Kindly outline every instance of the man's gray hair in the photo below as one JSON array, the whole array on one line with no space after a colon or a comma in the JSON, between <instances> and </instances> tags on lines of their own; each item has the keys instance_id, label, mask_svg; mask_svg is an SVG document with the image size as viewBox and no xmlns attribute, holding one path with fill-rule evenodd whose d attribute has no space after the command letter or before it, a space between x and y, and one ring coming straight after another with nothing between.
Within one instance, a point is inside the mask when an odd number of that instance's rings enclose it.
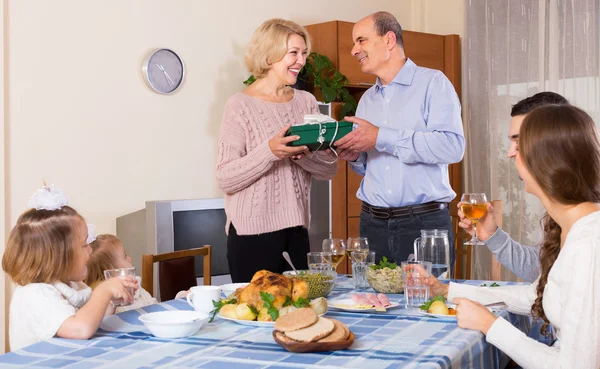
<instances>
[{"instance_id":1,"label":"man's gray hair","mask_svg":"<svg viewBox=\"0 0 600 369\"><path fill-rule=\"evenodd\" d=\"M402 28L397 20L391 13L383 11L373 13L374 25L376 31L379 36L383 36L391 31L395 34L396 38L396 42L400 47L404 48L404 44L402 34Z\"/></svg>"}]
</instances>

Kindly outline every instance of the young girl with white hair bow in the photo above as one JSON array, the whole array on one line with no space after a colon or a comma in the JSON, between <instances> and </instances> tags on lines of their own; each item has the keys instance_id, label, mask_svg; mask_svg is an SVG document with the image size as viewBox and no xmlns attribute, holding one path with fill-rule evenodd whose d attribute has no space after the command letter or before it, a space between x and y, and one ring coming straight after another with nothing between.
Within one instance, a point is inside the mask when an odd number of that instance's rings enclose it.
<instances>
[{"instance_id":1,"label":"young girl with white hair bow","mask_svg":"<svg viewBox=\"0 0 600 369\"><path fill-rule=\"evenodd\" d=\"M113 278L102 283L93 291L82 282L87 274L87 263L91 250L88 243L88 228L84 219L76 210L68 206L63 192L51 186L44 186L31 197L29 204L31 208L22 214L10 234L6 249L2 259L2 267L17 285L11 300L9 314L9 340L12 351L55 336L73 339L87 339L94 335L105 315L115 311L110 303L112 299L123 299L130 301L134 298L127 292L127 288L138 288L137 281L132 277L122 279Z\"/></svg>"}]
</instances>

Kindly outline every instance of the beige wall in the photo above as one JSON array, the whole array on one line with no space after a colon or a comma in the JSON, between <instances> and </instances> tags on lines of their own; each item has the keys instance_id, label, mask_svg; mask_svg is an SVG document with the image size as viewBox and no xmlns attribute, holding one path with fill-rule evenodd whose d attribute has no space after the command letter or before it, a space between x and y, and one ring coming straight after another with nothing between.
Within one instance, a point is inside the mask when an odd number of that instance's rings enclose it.
<instances>
[{"instance_id":1,"label":"beige wall","mask_svg":"<svg viewBox=\"0 0 600 369\"><path fill-rule=\"evenodd\" d=\"M2 174L0 208L5 216L5 224L0 225L0 236L7 237L2 226L11 227L25 208L29 197L45 180L65 190L72 205L102 232L116 232L115 217L143 208L145 200L222 197L214 179L216 144L224 102L232 94L242 89L242 81L247 75L241 59L245 46L255 28L264 20L273 17L284 17L305 25L335 19L353 21L377 10L388 10L397 16L404 28L437 33L454 33L463 20L462 11L452 5L463 1L427 1L426 7L416 0L379 0L361 1L335 0L305 0L292 7L288 1L268 0L205 1L107 0L99 2L84 2L77 0L4 0L4 60L6 64L3 84L5 137L0 133L4 148L0 163L6 164ZM148 51L158 47L168 47L178 52L186 64L186 79L180 91L170 97L153 93L142 82L140 70L142 60ZM0 295L8 304L10 287L2 294L4 283L0 278ZM443 13L438 3L444 3Z\"/></svg>"}]
</instances>

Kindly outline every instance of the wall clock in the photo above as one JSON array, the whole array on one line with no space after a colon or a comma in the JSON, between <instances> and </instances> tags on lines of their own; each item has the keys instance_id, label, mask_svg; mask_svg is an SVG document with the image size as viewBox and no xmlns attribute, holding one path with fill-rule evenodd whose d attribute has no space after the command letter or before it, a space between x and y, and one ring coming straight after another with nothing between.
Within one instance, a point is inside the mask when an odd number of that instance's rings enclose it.
<instances>
[{"instance_id":1,"label":"wall clock","mask_svg":"<svg viewBox=\"0 0 600 369\"><path fill-rule=\"evenodd\" d=\"M152 51L145 59L142 66L142 71L144 80L151 90L161 94L170 94L176 91L182 84L185 74L185 69L183 61L179 55L170 49L161 48Z\"/></svg>"}]
</instances>

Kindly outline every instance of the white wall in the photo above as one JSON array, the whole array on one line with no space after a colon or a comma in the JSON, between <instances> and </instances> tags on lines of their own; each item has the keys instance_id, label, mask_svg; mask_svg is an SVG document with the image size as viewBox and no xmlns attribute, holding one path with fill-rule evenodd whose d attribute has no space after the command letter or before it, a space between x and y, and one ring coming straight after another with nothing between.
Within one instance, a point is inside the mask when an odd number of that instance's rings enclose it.
<instances>
[{"instance_id":1,"label":"white wall","mask_svg":"<svg viewBox=\"0 0 600 369\"><path fill-rule=\"evenodd\" d=\"M115 217L143 208L146 200L180 199L222 196L215 182L216 145L224 103L229 96L242 89L246 73L242 60L245 47L254 29L263 21L272 17L285 17L306 24L336 19L352 21L379 9L391 10L402 21L405 15L397 1L376 0L348 5L347 1L303 1L297 8L278 0L208 2L204 1L129 1L117 0L97 2L65 1L22 1L10 1L8 11L8 144L9 202L11 224L24 209L31 193L41 185L43 179L64 189L70 198L71 204L102 232L116 232ZM170 47L181 55L187 67L185 84L174 96L164 96L151 92L142 81L140 71L141 61L148 51L157 47ZM264 11L257 10L259 2Z\"/></svg>"},{"instance_id":2,"label":"white wall","mask_svg":"<svg viewBox=\"0 0 600 369\"><path fill-rule=\"evenodd\" d=\"M4 180L0 185L0 208L5 216L5 225L10 228L25 208L29 197L45 180L65 190L72 205L102 232L116 232L115 217L143 208L146 200L198 198L223 196L215 184L216 143L224 103L229 96L243 88L242 81L247 75L242 61L245 47L254 29L264 20L274 17L288 18L304 25L332 20L355 21L377 10L387 10L395 14L405 29L412 30L413 23L418 25L418 32L457 33L456 26L464 20L462 0L428 0L426 8L418 0L379 0L361 1L335 0L305 0L291 7L290 2L274 0L236 0L222 1L106 0L98 2L71 0L0 0L4 4L4 59L6 63L4 86L4 156ZM140 71L142 59L150 49L166 46L178 52L186 64L186 79L180 91L171 97L154 94L143 84ZM8 303L10 289L3 293L4 284L0 278L0 295ZM0 224L0 236L7 237Z\"/></svg>"}]
</instances>

